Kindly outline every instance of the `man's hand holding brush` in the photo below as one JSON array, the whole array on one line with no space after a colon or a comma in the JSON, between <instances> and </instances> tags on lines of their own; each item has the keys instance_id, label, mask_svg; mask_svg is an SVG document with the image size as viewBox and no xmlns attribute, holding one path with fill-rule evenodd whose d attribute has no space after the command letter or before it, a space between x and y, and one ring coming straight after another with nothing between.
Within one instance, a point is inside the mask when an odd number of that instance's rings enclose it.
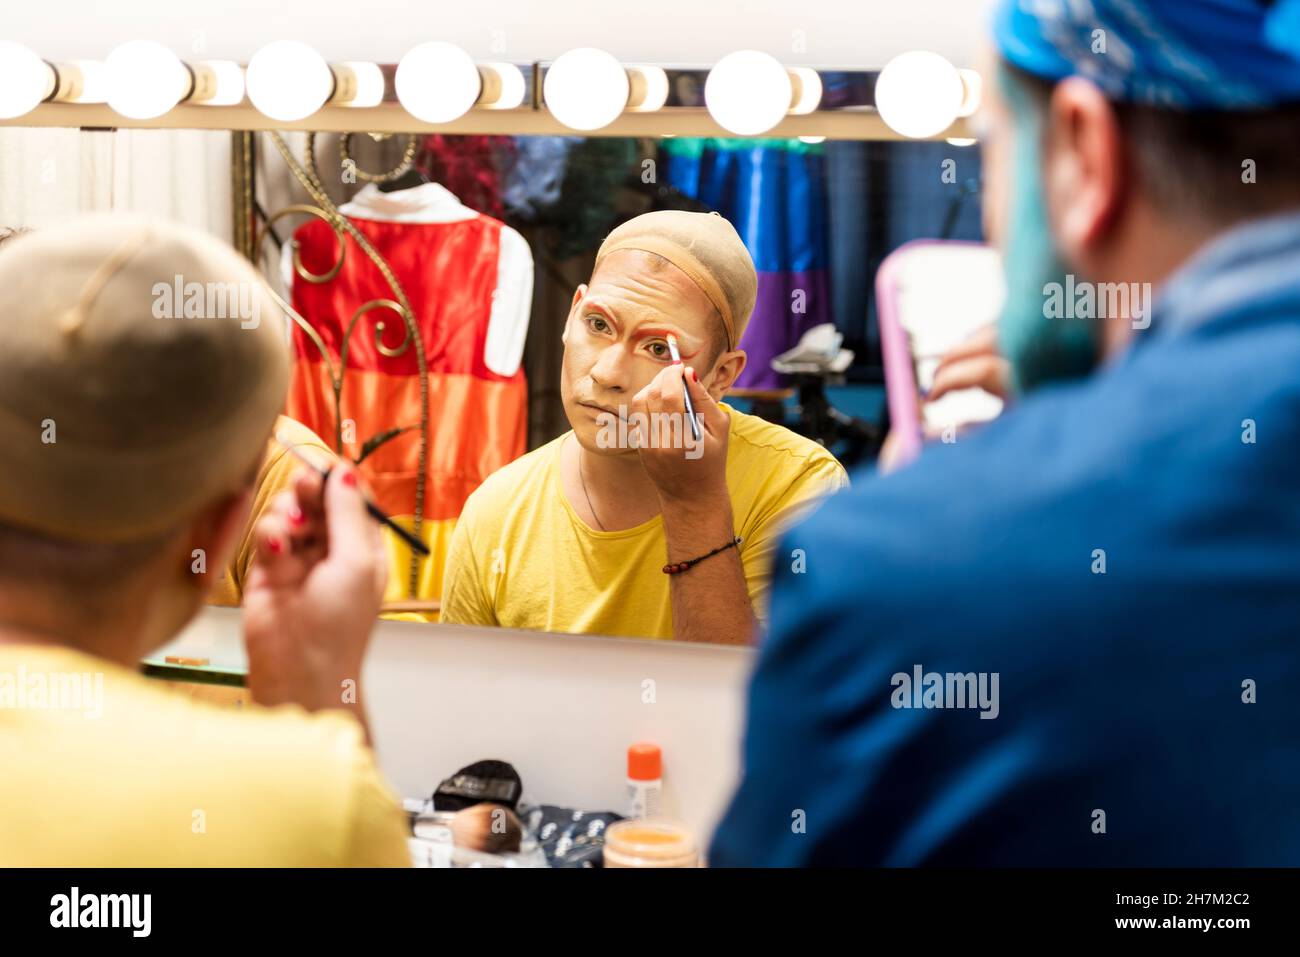
<instances>
[{"instance_id":1,"label":"man's hand holding brush","mask_svg":"<svg viewBox=\"0 0 1300 957\"><path fill-rule=\"evenodd\" d=\"M326 477L305 467L296 477L293 490L281 494L256 528L257 558L244 592L244 629L249 661L248 684L254 700L263 705L295 702L310 711L331 708L351 710L365 726L361 689L362 662L386 584L386 555L380 526L369 516L355 467L339 464Z\"/></svg>"}]
</instances>

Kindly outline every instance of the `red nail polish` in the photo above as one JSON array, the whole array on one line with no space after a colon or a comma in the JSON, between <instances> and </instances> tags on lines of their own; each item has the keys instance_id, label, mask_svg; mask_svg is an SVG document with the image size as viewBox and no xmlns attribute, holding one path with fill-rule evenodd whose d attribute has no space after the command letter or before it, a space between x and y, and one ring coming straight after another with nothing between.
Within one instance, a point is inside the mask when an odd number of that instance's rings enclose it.
<instances>
[{"instance_id":1,"label":"red nail polish","mask_svg":"<svg viewBox=\"0 0 1300 957\"><path fill-rule=\"evenodd\" d=\"M341 480L346 487L355 487L357 484L357 477L354 471L349 470L344 473Z\"/></svg>"},{"instance_id":2,"label":"red nail polish","mask_svg":"<svg viewBox=\"0 0 1300 957\"><path fill-rule=\"evenodd\" d=\"M693 367L690 371L692 380L698 383L698 375L695 369Z\"/></svg>"},{"instance_id":3,"label":"red nail polish","mask_svg":"<svg viewBox=\"0 0 1300 957\"><path fill-rule=\"evenodd\" d=\"M305 516L299 507L293 506L289 514L289 519L292 525L297 526L302 525L305 520Z\"/></svg>"},{"instance_id":4,"label":"red nail polish","mask_svg":"<svg viewBox=\"0 0 1300 957\"><path fill-rule=\"evenodd\" d=\"M278 538L271 538L268 543L268 547L272 554L279 555L283 549L283 542Z\"/></svg>"}]
</instances>

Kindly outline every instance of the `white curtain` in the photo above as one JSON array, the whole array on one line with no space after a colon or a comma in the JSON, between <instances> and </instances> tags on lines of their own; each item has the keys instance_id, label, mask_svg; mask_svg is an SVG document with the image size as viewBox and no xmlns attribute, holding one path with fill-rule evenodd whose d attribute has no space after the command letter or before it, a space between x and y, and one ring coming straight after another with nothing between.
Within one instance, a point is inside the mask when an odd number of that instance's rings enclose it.
<instances>
[{"instance_id":1,"label":"white curtain","mask_svg":"<svg viewBox=\"0 0 1300 957\"><path fill-rule=\"evenodd\" d=\"M201 228L228 242L232 235L230 133L223 131L167 130L135 130L87 131L57 128L0 128L0 227L40 228L92 211L123 210L150 214Z\"/></svg>"}]
</instances>

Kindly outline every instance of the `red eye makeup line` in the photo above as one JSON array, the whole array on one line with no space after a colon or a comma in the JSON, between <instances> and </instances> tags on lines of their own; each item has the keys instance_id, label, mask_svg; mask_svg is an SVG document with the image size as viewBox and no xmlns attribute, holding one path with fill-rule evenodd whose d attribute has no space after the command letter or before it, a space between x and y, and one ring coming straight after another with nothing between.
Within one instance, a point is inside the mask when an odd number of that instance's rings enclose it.
<instances>
[{"instance_id":1,"label":"red eye makeup line","mask_svg":"<svg viewBox=\"0 0 1300 957\"><path fill-rule=\"evenodd\" d=\"M661 338L666 340L671 338L676 340L676 346L679 351L678 360L693 358L702 351L702 347L689 351L681 351L681 340L679 334L671 329L660 327L640 327L630 336L635 345L648 339ZM617 330L620 325L605 308L598 303L589 303L587 309L598 315Z\"/></svg>"},{"instance_id":2,"label":"red eye makeup line","mask_svg":"<svg viewBox=\"0 0 1300 957\"><path fill-rule=\"evenodd\" d=\"M632 337L635 342L640 342L646 339L655 338L662 338L673 343L677 351L676 360L689 359L697 355L700 350L688 351L679 351L681 346L680 340L675 332L667 329L660 329L656 328L646 329L642 328L637 330Z\"/></svg>"}]
</instances>

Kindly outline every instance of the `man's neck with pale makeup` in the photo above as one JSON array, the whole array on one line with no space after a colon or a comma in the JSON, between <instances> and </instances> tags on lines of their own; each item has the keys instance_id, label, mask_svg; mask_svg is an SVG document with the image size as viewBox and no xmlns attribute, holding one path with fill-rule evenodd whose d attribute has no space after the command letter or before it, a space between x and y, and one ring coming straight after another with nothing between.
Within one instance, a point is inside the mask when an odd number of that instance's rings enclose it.
<instances>
[{"instance_id":1,"label":"man's neck with pale makeup","mask_svg":"<svg viewBox=\"0 0 1300 957\"><path fill-rule=\"evenodd\" d=\"M581 483L592 500L592 505L599 513L597 518L610 532L638 524L659 513L659 500L657 490L642 466L636 453L600 454L589 452L575 439L571 444L570 459Z\"/></svg>"}]
</instances>

